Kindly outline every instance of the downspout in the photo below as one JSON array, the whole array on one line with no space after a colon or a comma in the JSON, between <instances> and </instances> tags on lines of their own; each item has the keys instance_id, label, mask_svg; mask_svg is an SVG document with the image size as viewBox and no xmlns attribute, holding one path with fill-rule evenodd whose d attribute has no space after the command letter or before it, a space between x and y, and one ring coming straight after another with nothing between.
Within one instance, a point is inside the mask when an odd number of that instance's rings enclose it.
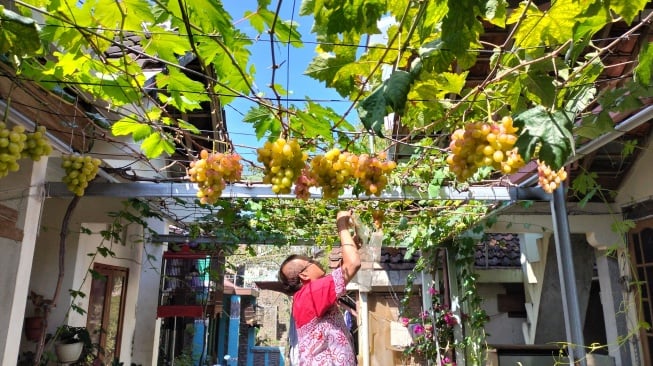
<instances>
[{"instance_id":1,"label":"downspout","mask_svg":"<svg viewBox=\"0 0 653 366\"><path fill-rule=\"evenodd\" d=\"M368 293L363 291L359 291L360 307L359 311L360 319L361 323L359 329L360 342L359 346L359 351L362 355L362 366L370 366L370 351L369 328L368 298Z\"/></svg>"},{"instance_id":2,"label":"downspout","mask_svg":"<svg viewBox=\"0 0 653 366\"><path fill-rule=\"evenodd\" d=\"M576 360L582 366L587 365L584 338L579 304L578 302L572 249L570 237L570 231L567 213L564 186L555 190L550 201L557 254L560 282L563 293L562 297L567 339L569 343L569 360L573 365ZM567 160L567 164L574 162L604 146L645 123L649 122L653 116L653 105L650 105L620 123L611 131L598 137L579 147L574 156ZM519 186L532 185L538 177L534 174Z\"/></svg>"},{"instance_id":3,"label":"downspout","mask_svg":"<svg viewBox=\"0 0 653 366\"><path fill-rule=\"evenodd\" d=\"M583 325L581 320L580 307L577 294L576 278L574 269L573 252L571 244L569 225L566 208L564 185L553 191L553 196L551 201L551 209L553 217L553 225L555 240L559 276L562 293L562 300L563 312L568 343L567 347L568 353L569 363L573 365L586 366L587 364L583 331Z\"/></svg>"}]
</instances>

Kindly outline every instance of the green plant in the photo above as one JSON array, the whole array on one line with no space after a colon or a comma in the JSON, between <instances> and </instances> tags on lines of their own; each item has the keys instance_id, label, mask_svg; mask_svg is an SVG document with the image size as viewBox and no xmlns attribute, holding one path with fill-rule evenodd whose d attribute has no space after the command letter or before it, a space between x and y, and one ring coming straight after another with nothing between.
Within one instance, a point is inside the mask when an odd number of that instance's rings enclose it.
<instances>
[{"instance_id":1,"label":"green plant","mask_svg":"<svg viewBox=\"0 0 653 366\"><path fill-rule=\"evenodd\" d=\"M59 327L58 326L55 336L58 343L70 344L80 342L87 343L91 344L90 334L86 327L76 327L68 325L63 325Z\"/></svg>"},{"instance_id":2,"label":"green plant","mask_svg":"<svg viewBox=\"0 0 653 366\"><path fill-rule=\"evenodd\" d=\"M73 344L79 342L83 342L83 349L77 364L86 365L95 358L95 351L98 347L97 344L94 344L91 338L90 333L86 327L79 327L67 325L62 325L58 327L54 336L54 342L64 344Z\"/></svg>"}]
</instances>

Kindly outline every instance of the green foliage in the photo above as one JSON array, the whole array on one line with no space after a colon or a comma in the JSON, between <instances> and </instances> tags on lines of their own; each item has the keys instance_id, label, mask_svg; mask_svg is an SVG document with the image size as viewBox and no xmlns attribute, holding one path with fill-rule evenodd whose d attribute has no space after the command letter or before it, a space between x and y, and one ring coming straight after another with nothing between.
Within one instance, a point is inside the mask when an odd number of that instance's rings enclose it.
<instances>
[{"instance_id":1,"label":"green foliage","mask_svg":"<svg viewBox=\"0 0 653 366\"><path fill-rule=\"evenodd\" d=\"M450 250L460 265L459 281L470 307L470 329L479 330L482 322L474 292L474 278L469 267L471 243L446 246L479 222L489 209L486 203L440 200L440 191L451 179L444 157L449 133L470 121L491 120L497 115L512 115L520 134L516 144L525 160L538 158L557 170L573 155L576 145L613 129L612 112L630 112L642 106L642 97L651 97L652 43L643 42L632 81L625 81L617 88L599 93L596 81L604 70L603 57L614 50L592 43L592 36L620 19L631 25L649 1L643 0L591 1L557 0L544 11L528 1L511 6L506 0L419 1L399 0L303 0L300 14L314 17L313 32L319 45L304 72L351 101L365 132L356 135L355 117L343 116L311 99L303 105L276 105L255 87L256 67L279 65L253 65L250 59L252 46L251 30L280 44L303 48L304 37L293 20L280 19L271 1L259 0L256 8L243 14L247 22L236 22L219 1L202 0L187 2L135 0L116 1L29 0L15 4L20 14L1 8L0 52L23 74L68 102L77 102L76 95L83 95L86 101L101 101L118 119L98 126L115 137L130 136L150 159L173 154L186 139L201 132L191 123L175 117L169 110L190 114L208 105L215 112L241 97L258 103L242 118L253 125L258 140L286 135L300 136L311 152L338 144L353 150L367 150L367 139L372 133L383 151L398 142L386 140L385 120L392 112L408 135L398 147L413 156L390 179L394 184L411 186L431 200L407 202L306 202L267 200L232 200L201 207L209 213L188 228L192 235L211 235L223 240L230 249L241 243L271 242L282 246L310 238L327 247L334 243L333 211L353 206L360 213L379 208L386 212L387 244L408 247L408 255ZM115 222L103 235L108 242L120 242L122 225L130 221L146 227L146 218L156 215L142 202L134 200L121 213L114 213ZM605 193L596 182L597 174L584 171L571 185L583 203ZM480 44L486 23L510 30L512 38L500 45ZM468 80L480 57L491 59L486 80ZM163 69L150 79L134 56L156 62ZM141 49L123 48L126 38L135 33L141 37ZM278 96L288 94L274 79L267 86ZM425 256L417 266L429 269L435 265L435 257ZM471 332L468 348L481 343L482 335ZM93 256L113 256L111 249L102 245ZM382 34L379 20L391 21L383 37L370 37ZM600 113L586 113L587 106L600 104ZM42 28L32 19L37 11L43 20ZM623 153L632 153L632 145L626 146ZM117 47L119 52L106 56Z\"/></svg>"},{"instance_id":2,"label":"green foliage","mask_svg":"<svg viewBox=\"0 0 653 366\"><path fill-rule=\"evenodd\" d=\"M568 115L562 112L550 112L541 107L537 107L526 111L518 115L514 119L514 126L518 127L520 134L515 145L517 146L524 160L528 161L536 157L545 162L553 169L557 170L563 166L568 156L570 156L573 150L574 142L571 130L572 128L572 123ZM539 150L539 154L535 156L536 150Z\"/></svg>"},{"instance_id":3,"label":"green foliage","mask_svg":"<svg viewBox=\"0 0 653 366\"><path fill-rule=\"evenodd\" d=\"M40 28L34 19L24 17L10 10L4 8L4 6L0 6L0 25L3 31L0 34L0 53L4 54L10 51L18 57L35 56L41 47L39 40L39 34Z\"/></svg>"}]
</instances>

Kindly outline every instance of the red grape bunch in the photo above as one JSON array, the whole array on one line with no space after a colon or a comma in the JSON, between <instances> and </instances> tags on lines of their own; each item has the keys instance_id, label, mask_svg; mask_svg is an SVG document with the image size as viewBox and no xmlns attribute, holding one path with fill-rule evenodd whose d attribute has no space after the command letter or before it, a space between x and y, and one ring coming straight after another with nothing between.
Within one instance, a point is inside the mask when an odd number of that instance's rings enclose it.
<instances>
[{"instance_id":1,"label":"red grape bunch","mask_svg":"<svg viewBox=\"0 0 653 366\"><path fill-rule=\"evenodd\" d=\"M387 179L390 172L396 168L396 162L392 161L386 161L385 153L381 153L376 155L361 154L357 159L353 159L355 163L356 169L353 176L358 179L358 184L360 184L368 196L374 195L379 196L387 184Z\"/></svg>"},{"instance_id":2,"label":"red grape bunch","mask_svg":"<svg viewBox=\"0 0 653 366\"><path fill-rule=\"evenodd\" d=\"M557 188L565 181L567 177L567 173L564 167L561 168L557 171L554 170L545 163L545 162L538 160L538 182L541 188L547 193L551 193Z\"/></svg>"},{"instance_id":3,"label":"red grape bunch","mask_svg":"<svg viewBox=\"0 0 653 366\"><path fill-rule=\"evenodd\" d=\"M236 182L241 179L242 169L239 154L223 153L210 153L206 150L200 151L200 159L190 163L190 167L188 173L190 180L198 184L198 189L197 196L202 204L214 204L221 196L226 184Z\"/></svg>"},{"instance_id":4,"label":"red grape bunch","mask_svg":"<svg viewBox=\"0 0 653 366\"><path fill-rule=\"evenodd\" d=\"M317 186L317 183L310 171L310 166L306 165L302 170L300 174L295 181L295 187L294 189L295 195L298 199L307 200L310 196L309 188L311 187Z\"/></svg>"}]
</instances>

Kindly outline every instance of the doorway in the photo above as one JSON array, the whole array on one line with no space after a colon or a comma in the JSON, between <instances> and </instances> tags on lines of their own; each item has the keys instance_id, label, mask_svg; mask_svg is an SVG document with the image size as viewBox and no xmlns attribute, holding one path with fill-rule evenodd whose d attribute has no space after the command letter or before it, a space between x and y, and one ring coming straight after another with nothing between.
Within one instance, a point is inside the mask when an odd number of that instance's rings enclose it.
<instances>
[{"instance_id":1,"label":"doorway","mask_svg":"<svg viewBox=\"0 0 653 366\"><path fill-rule=\"evenodd\" d=\"M649 324L653 324L652 292L653 290L653 219L646 219L638 222L635 227L629 234L629 244L634 268L640 288L638 292L641 309L641 317L640 321L644 321ZM651 354L653 350L653 330L650 328L642 328L641 333L641 342L643 357L643 364L651 364L652 359Z\"/></svg>"},{"instance_id":2,"label":"doorway","mask_svg":"<svg viewBox=\"0 0 653 366\"><path fill-rule=\"evenodd\" d=\"M93 277L90 290L87 324L93 343L98 345L100 350L98 358L101 363L111 364L115 359L119 359L123 325L123 321L128 274L128 268L97 263L93 264Z\"/></svg>"}]
</instances>

